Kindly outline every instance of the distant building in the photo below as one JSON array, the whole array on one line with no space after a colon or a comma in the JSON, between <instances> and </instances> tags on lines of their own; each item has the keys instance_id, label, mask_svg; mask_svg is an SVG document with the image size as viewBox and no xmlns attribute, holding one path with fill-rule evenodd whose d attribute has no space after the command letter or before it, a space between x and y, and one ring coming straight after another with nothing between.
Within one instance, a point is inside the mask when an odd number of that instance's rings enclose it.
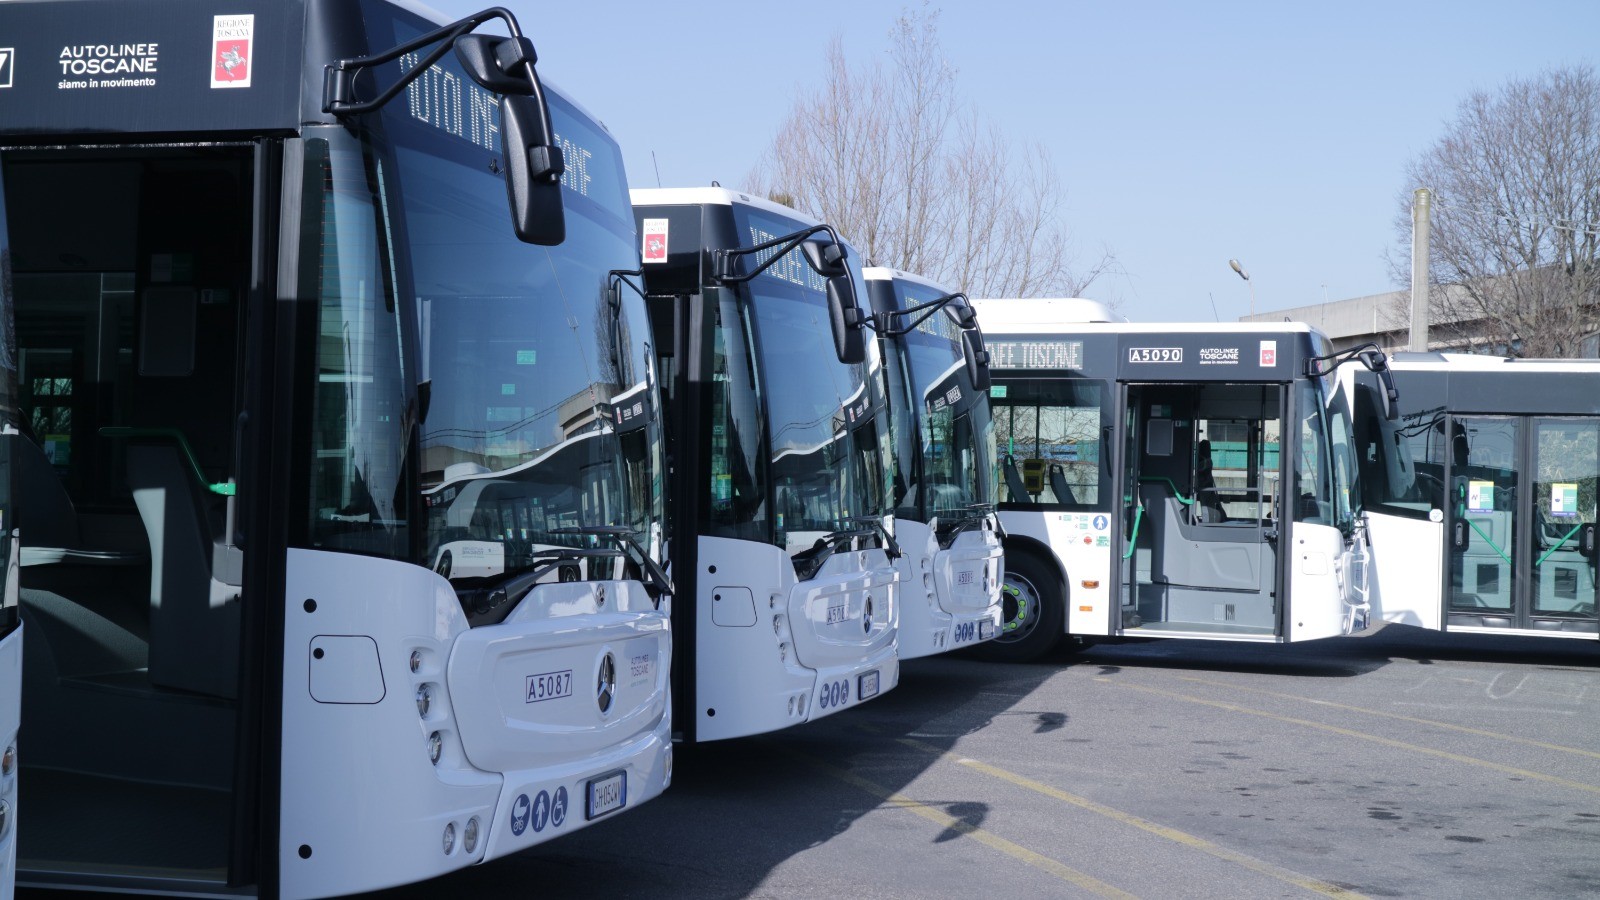
<instances>
[{"instance_id":1,"label":"distant building","mask_svg":"<svg viewBox=\"0 0 1600 900\"><path fill-rule=\"evenodd\" d=\"M1345 349L1373 341L1386 352L1409 349L1410 290L1406 289L1318 304L1269 311L1240 317L1240 321L1264 322L1297 321L1314 325L1328 336L1336 349ZM1508 349L1503 345L1493 346L1483 343L1483 330L1478 320L1432 321L1429 328L1429 349L1438 350L1506 355ZM1583 341L1579 356L1585 358L1600 358L1600 335L1591 335ZM1434 286L1431 290L1459 290Z\"/></svg>"}]
</instances>

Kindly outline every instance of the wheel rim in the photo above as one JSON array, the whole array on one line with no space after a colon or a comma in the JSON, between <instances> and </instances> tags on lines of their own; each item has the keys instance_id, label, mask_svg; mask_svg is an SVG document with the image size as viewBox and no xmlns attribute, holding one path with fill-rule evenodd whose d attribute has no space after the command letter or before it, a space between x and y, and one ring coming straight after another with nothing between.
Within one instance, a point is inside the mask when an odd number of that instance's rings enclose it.
<instances>
[{"instance_id":1,"label":"wheel rim","mask_svg":"<svg viewBox=\"0 0 1600 900\"><path fill-rule=\"evenodd\" d=\"M1002 603L1002 622L1000 632L994 639L998 642L1016 642L1025 639L1038 626L1040 604L1038 591L1028 579L1008 571L1001 591Z\"/></svg>"}]
</instances>

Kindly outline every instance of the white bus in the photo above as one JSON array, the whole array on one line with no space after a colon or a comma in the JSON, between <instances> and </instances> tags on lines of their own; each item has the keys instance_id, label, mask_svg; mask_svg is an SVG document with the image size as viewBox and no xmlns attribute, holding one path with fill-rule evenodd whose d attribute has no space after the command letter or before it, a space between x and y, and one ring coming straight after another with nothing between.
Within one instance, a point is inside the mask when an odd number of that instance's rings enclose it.
<instances>
[{"instance_id":1,"label":"white bus","mask_svg":"<svg viewBox=\"0 0 1600 900\"><path fill-rule=\"evenodd\" d=\"M876 265L863 269L890 393L889 416L896 463L891 489L897 542L902 549L898 656L904 661L993 639L1000 623L1002 548L994 506L994 432L988 401L989 374L978 325L966 299L920 277Z\"/></svg>"},{"instance_id":2,"label":"white bus","mask_svg":"<svg viewBox=\"0 0 1600 900\"><path fill-rule=\"evenodd\" d=\"M15 828L18 883L132 892L315 897L408 883L515 852L650 800L670 781L669 596L649 548L662 520L660 427L618 428L619 406L656 403L644 303L605 291L609 271L637 265L636 236L617 144L589 115L533 74L531 43L473 32L521 32L504 9L449 23L419 7L372 0L218 3L195 0L0 3L7 89L0 91L0 172L9 236L4 347L14 340L21 436L14 438L22 621L22 768L0 782L13 816L19 780L27 811ZM463 540L498 545L497 566L440 563ZM0 650L0 687L13 692L15 649ZM11 746L12 707L0 704L0 740ZM494 501L471 513L455 501L469 493Z\"/></svg>"},{"instance_id":3,"label":"white bus","mask_svg":"<svg viewBox=\"0 0 1600 900\"><path fill-rule=\"evenodd\" d=\"M1366 626L1366 543L1352 499L1356 477L1346 393L1331 373L1344 360L1384 367L1375 347L1334 354L1323 334L1304 324L1132 324L1091 300L976 300L994 372L991 399L1001 463L1000 515L1006 537L1006 618L1001 636L984 648L1006 659L1035 659L1068 635L1083 637L1150 637L1290 642L1350 633Z\"/></svg>"},{"instance_id":4,"label":"white bus","mask_svg":"<svg viewBox=\"0 0 1600 900\"><path fill-rule=\"evenodd\" d=\"M669 463L669 556L679 599L674 607L676 728L687 741L707 741L773 731L857 705L896 686L897 577L885 482L891 471L881 365L855 297L862 278L854 254L828 227L761 198L714 188L633 190L632 197L643 246L642 292L647 295L663 388Z\"/></svg>"},{"instance_id":5,"label":"white bus","mask_svg":"<svg viewBox=\"0 0 1600 900\"><path fill-rule=\"evenodd\" d=\"M1378 413L1380 387L1367 373L1349 372L1344 379L1354 390L1355 433L1367 523L1373 544L1374 619L1442 631L1560 637L1594 641L1600 636L1596 588L1596 486L1600 471L1600 364L1592 360L1524 360L1460 354L1399 353L1391 364L1401 392L1399 420L1390 422Z\"/></svg>"}]
</instances>

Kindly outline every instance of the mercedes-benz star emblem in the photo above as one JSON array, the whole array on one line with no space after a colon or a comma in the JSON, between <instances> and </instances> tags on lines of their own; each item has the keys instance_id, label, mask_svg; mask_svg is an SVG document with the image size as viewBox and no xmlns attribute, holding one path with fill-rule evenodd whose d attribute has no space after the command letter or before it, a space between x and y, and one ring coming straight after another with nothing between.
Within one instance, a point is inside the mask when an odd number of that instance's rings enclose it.
<instances>
[{"instance_id":1,"label":"mercedes-benz star emblem","mask_svg":"<svg viewBox=\"0 0 1600 900\"><path fill-rule=\"evenodd\" d=\"M613 701L616 690L616 670L613 656L608 651L601 661L597 681L597 703L602 714L608 713Z\"/></svg>"}]
</instances>

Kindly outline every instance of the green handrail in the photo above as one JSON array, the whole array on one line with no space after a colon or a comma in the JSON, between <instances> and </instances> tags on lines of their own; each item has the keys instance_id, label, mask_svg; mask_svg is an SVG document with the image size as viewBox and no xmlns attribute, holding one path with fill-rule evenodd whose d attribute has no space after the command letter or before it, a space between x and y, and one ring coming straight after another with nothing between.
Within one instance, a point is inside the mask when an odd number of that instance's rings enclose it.
<instances>
[{"instance_id":1,"label":"green handrail","mask_svg":"<svg viewBox=\"0 0 1600 900\"><path fill-rule=\"evenodd\" d=\"M1568 540L1582 528L1585 523L1579 522L1565 535L1558 541L1550 547L1540 556L1535 565L1535 568L1542 566L1545 561Z\"/></svg>"},{"instance_id":2,"label":"green handrail","mask_svg":"<svg viewBox=\"0 0 1600 900\"><path fill-rule=\"evenodd\" d=\"M1141 476L1139 480L1142 483L1148 482L1153 483L1158 483L1165 482L1171 489L1177 500L1184 506L1192 505L1194 502L1194 498L1185 498L1172 479L1166 476Z\"/></svg>"},{"instance_id":3,"label":"green handrail","mask_svg":"<svg viewBox=\"0 0 1600 900\"><path fill-rule=\"evenodd\" d=\"M99 429L99 433L104 437L116 439L139 438L159 438L171 440L176 443L197 481L210 492L225 496L235 496L237 485L227 482L211 483L205 478L191 447L183 433L176 428L166 427L142 427L108 426Z\"/></svg>"},{"instance_id":4,"label":"green handrail","mask_svg":"<svg viewBox=\"0 0 1600 900\"><path fill-rule=\"evenodd\" d=\"M1127 547L1122 556L1123 561L1129 559L1135 551L1138 532L1142 519L1143 507L1142 504L1136 508L1136 517L1128 541Z\"/></svg>"},{"instance_id":5,"label":"green handrail","mask_svg":"<svg viewBox=\"0 0 1600 900\"><path fill-rule=\"evenodd\" d=\"M1512 564L1512 560L1472 519L1468 518L1465 520L1501 558L1509 564Z\"/></svg>"}]
</instances>

